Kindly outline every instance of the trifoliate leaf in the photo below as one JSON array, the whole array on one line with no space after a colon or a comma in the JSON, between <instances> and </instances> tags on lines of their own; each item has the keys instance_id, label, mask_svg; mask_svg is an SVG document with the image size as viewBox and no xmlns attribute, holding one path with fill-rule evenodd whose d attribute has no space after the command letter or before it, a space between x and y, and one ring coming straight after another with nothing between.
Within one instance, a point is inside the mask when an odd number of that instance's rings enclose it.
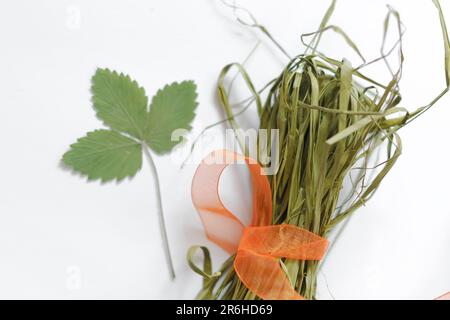
<instances>
[{"instance_id":1,"label":"trifoliate leaf","mask_svg":"<svg viewBox=\"0 0 450 320\"><path fill-rule=\"evenodd\" d=\"M139 139L143 139L146 126L148 99L143 88L141 87L127 75L106 69L97 69L96 73L92 79L93 104L98 116L105 124L113 129L127 133Z\"/></svg>"},{"instance_id":2,"label":"trifoliate leaf","mask_svg":"<svg viewBox=\"0 0 450 320\"><path fill-rule=\"evenodd\" d=\"M167 85L154 96L151 103L147 129L145 139L152 150L157 153L163 154L171 151L174 146L181 141L171 141L173 130L180 129L191 130L190 124L195 116L195 111L197 104L196 100L197 96L195 83L192 81L184 81L180 83L174 83Z\"/></svg>"},{"instance_id":3,"label":"trifoliate leaf","mask_svg":"<svg viewBox=\"0 0 450 320\"><path fill-rule=\"evenodd\" d=\"M89 133L72 145L70 149L63 157L64 163L92 180L99 179L104 182L116 179L121 180L135 175L142 165L142 150L148 157L150 166L154 175L158 208L157 213L160 219L165 254L170 274L174 278L175 276L165 228L161 201L159 181L155 165L148 147L152 148L156 153L164 153L170 151L179 141L171 141L172 132L176 129L191 129L190 124L195 115L194 111L197 105L196 100L196 85L191 81L170 84L159 91L153 99L150 111L148 109L148 100L144 90L128 76L106 69L97 69L96 73L92 79L93 104L99 118L113 130L97 130Z\"/></svg>"},{"instance_id":4,"label":"trifoliate leaf","mask_svg":"<svg viewBox=\"0 0 450 320\"><path fill-rule=\"evenodd\" d=\"M99 179L104 182L116 179L121 180L125 178L134 176L141 167L142 163L142 153L141 144L117 132L109 130L97 130L89 133L84 137L79 139L76 143L72 144L70 150L64 154L63 159L64 163L82 174L87 176L89 180L95 180Z\"/></svg>"}]
</instances>

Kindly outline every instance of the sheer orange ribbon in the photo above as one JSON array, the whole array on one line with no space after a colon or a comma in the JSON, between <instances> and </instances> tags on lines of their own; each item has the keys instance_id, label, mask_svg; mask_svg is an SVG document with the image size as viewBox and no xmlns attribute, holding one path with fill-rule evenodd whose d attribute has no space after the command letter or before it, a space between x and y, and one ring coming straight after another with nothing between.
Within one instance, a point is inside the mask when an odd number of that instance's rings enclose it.
<instances>
[{"instance_id":1,"label":"sheer orange ribbon","mask_svg":"<svg viewBox=\"0 0 450 320\"><path fill-rule=\"evenodd\" d=\"M450 300L450 292L447 293L442 295L435 299L436 300Z\"/></svg>"},{"instance_id":2,"label":"sheer orange ribbon","mask_svg":"<svg viewBox=\"0 0 450 320\"><path fill-rule=\"evenodd\" d=\"M328 243L326 239L299 227L285 224L272 226L272 197L269 182L266 175L262 175L263 170L255 160L224 150L219 150L213 152L206 157L198 167L192 182L192 196L193 202L202 220L207 237L230 254L236 253L234 268L239 278L246 287L262 299L271 300L300 300L304 299L293 287L280 266L279 258L285 258L303 260L319 260L323 257ZM253 191L253 210L251 224L246 227L233 213L226 209L221 200L218 191L221 174L228 165L237 163L246 163L250 172Z\"/></svg>"}]
</instances>

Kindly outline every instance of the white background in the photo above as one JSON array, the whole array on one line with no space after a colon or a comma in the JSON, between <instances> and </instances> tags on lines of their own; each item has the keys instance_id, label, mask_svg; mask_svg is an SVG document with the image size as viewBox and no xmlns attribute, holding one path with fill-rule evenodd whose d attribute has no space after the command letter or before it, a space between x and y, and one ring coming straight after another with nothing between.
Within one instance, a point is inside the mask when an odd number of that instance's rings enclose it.
<instances>
[{"instance_id":1,"label":"white background","mask_svg":"<svg viewBox=\"0 0 450 320\"><path fill-rule=\"evenodd\" d=\"M201 279L186 266L185 253L192 244L207 244L212 251L216 268L227 255L204 238L199 220L190 200L190 183L195 167L193 163L183 169L169 156L156 158L162 182L163 198L173 256L178 277L173 283L166 272L157 221L152 177L146 164L134 180L103 185L86 180L61 168L59 160L70 144L88 131L102 127L90 104L90 78L98 67L107 67L128 73L142 85L150 97L160 87L175 80L194 79L199 87L199 107L194 126L197 133L206 125L223 118L216 101L216 81L219 71L227 63L244 59L262 35L237 23L230 10L216 0L133 0L129 1L105 0L49 0L31 1L18 0L0 2L0 135L1 147L0 170L0 298L46 298L69 299L87 298L192 299L200 287ZM431 299L450 290L450 235L448 126L450 117L450 95L429 112L401 132L404 144L403 155L371 201L354 216L329 255L319 278L319 299ZM411 1L403 0L379 1L346 0L339 2L332 22L343 27L370 59L378 56L383 20L388 2L401 12L407 32L404 38L405 66L401 88L404 96L403 105L411 110L428 102L444 88L442 37L436 9L430 0ZM316 30L329 1L295 0L240 0L272 33L291 54L301 53L299 34ZM248 69L258 88L277 75L286 61L274 46L264 40L247 64ZM229 174L224 187L227 206L243 212L249 205L250 192L244 177L236 170ZM336 35L324 36L320 50L339 59L349 52ZM200 154L224 146L222 138L202 145ZM386 70L382 64L372 70L383 79ZM443 8L450 22L450 2L443 0ZM250 111L245 117L257 125L256 116Z\"/></svg>"}]
</instances>

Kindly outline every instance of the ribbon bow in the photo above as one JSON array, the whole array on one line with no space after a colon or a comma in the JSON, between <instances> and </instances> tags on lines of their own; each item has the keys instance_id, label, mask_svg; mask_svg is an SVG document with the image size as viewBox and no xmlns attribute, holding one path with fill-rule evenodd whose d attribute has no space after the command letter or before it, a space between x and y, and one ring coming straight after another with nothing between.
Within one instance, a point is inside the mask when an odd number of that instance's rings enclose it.
<instances>
[{"instance_id":1,"label":"ribbon bow","mask_svg":"<svg viewBox=\"0 0 450 320\"><path fill-rule=\"evenodd\" d=\"M327 240L317 235L299 227L285 224L279 225L270 225L272 221L272 194L267 176L261 174L262 169L257 162L251 159L226 150L219 150L211 153L204 159L197 169L192 182L192 195L193 203L200 215L207 237L230 254L236 253L234 268L239 278L246 287L261 298L268 300L300 300L304 299L293 287L281 268L278 259L285 258L303 260L321 260L328 244ZM253 192L253 199L252 218L249 226L245 226L233 213L226 209L221 200L218 191L221 174L228 165L238 162L244 160L248 167L251 176Z\"/></svg>"}]
</instances>

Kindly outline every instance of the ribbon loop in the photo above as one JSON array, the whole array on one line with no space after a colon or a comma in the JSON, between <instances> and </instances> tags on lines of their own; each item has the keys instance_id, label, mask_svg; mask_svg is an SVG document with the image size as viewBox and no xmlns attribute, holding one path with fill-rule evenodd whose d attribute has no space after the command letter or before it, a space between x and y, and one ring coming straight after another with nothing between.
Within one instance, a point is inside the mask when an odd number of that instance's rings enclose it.
<instances>
[{"instance_id":1,"label":"ribbon loop","mask_svg":"<svg viewBox=\"0 0 450 320\"><path fill-rule=\"evenodd\" d=\"M244 227L241 221L224 206L219 195L219 182L222 174L226 167L232 164L246 163L251 175L253 191L253 211L251 225L255 226L262 225L270 225L272 218L272 203L270 187L267 177L261 174L262 169L255 160L248 158L226 150L218 150L211 153L205 157L195 173L192 183L192 200L201 218L207 237L226 251L231 254L236 254Z\"/></svg>"}]
</instances>

